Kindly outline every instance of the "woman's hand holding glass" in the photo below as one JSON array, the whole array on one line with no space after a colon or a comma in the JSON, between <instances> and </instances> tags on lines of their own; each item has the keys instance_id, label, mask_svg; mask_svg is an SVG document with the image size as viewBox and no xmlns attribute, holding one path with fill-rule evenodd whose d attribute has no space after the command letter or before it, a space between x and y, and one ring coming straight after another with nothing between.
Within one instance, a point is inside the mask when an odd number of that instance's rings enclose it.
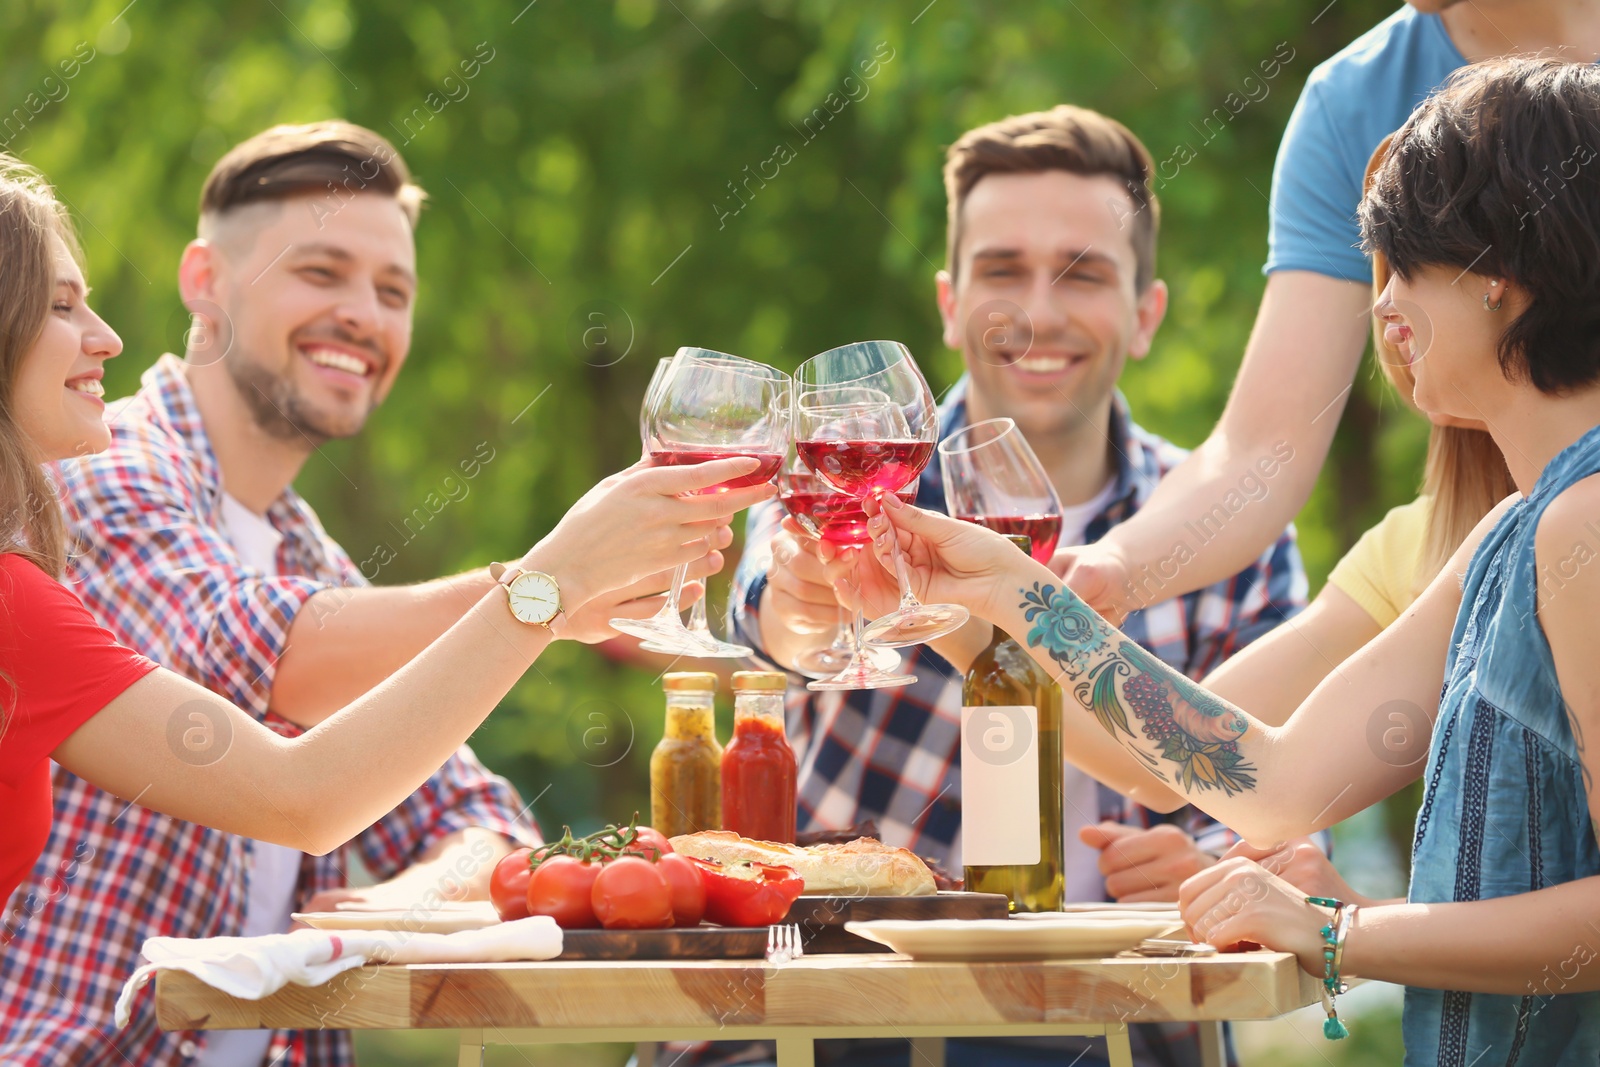
<instances>
[{"instance_id":1,"label":"woman's hand holding glass","mask_svg":"<svg viewBox=\"0 0 1600 1067\"><path fill-rule=\"evenodd\" d=\"M1018 586L1033 581L1045 568L1019 552L1002 534L905 503L892 496L869 498L865 503L873 551L873 563L890 573L899 568L914 595L924 600L946 601L963 606L978 618L994 619L1003 605L1019 599Z\"/></svg>"},{"instance_id":2,"label":"woman's hand holding glass","mask_svg":"<svg viewBox=\"0 0 1600 1067\"><path fill-rule=\"evenodd\" d=\"M773 367L724 353L689 347L679 349L672 360L658 364L641 410L641 438L651 463L664 467L695 464L714 456L753 456L758 460L744 477L694 490L711 494L729 493L756 483L769 483L781 465L790 441L791 378ZM643 620L620 616L609 621L616 630L643 639L643 648L668 654L708 657L744 657L752 652L748 647L716 640L704 625L704 614L697 613L699 634L683 626L679 597L686 572L680 569L658 613Z\"/></svg>"},{"instance_id":3,"label":"woman's hand holding glass","mask_svg":"<svg viewBox=\"0 0 1600 1067\"><path fill-rule=\"evenodd\" d=\"M601 481L576 502L552 531L524 557L523 566L552 573L560 585L566 614L574 615L612 591L626 589L670 569L695 565L710 567L705 557L730 543L732 515L773 495L773 487L767 482L721 492L705 490L754 473L761 465L757 459L741 456L682 466L653 466L643 461Z\"/></svg>"}]
</instances>

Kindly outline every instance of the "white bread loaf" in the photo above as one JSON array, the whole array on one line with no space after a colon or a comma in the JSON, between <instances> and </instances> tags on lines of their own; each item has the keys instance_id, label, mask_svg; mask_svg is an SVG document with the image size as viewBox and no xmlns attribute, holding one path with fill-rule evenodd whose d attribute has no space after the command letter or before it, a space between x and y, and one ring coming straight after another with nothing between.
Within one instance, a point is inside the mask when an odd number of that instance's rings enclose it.
<instances>
[{"instance_id":1,"label":"white bread loaf","mask_svg":"<svg viewBox=\"0 0 1600 1067\"><path fill-rule=\"evenodd\" d=\"M924 862L909 850L888 846L872 838L860 838L844 844L821 844L806 847L744 838L731 831L708 831L671 838L673 850L693 857L723 863L753 862L790 867L804 879L807 894L902 896L930 895L936 891L933 875Z\"/></svg>"}]
</instances>

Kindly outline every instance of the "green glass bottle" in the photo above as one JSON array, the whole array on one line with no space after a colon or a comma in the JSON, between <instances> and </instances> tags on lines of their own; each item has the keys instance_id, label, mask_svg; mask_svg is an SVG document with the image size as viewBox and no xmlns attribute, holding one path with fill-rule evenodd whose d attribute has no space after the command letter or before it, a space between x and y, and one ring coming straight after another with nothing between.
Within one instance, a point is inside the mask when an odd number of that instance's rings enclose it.
<instances>
[{"instance_id":1,"label":"green glass bottle","mask_svg":"<svg viewBox=\"0 0 1600 1067\"><path fill-rule=\"evenodd\" d=\"M1025 796L1012 821L1038 818L1038 862L1001 865L965 865L966 890L1007 895L1012 912L1060 911L1064 897L1063 760L1062 733L1063 695L1058 685L1019 643L997 628L991 643L975 660L964 679L963 698L963 732L967 732L969 715L987 719L979 709L1004 709L1010 720L1002 724L1006 741L1025 737L1024 723L1031 721L1037 736L1037 808ZM963 852L969 855L992 842L974 840L973 831L986 832L981 822L963 827ZM963 742L963 806L976 808L984 798L968 797L968 762L972 750ZM1028 537L1014 536L1008 538L1026 553L1031 549ZM997 771L1006 779L1018 778L1001 767ZM991 764L1005 761L1004 755L983 760ZM973 769L995 774L995 767ZM991 810L982 821L996 817Z\"/></svg>"}]
</instances>

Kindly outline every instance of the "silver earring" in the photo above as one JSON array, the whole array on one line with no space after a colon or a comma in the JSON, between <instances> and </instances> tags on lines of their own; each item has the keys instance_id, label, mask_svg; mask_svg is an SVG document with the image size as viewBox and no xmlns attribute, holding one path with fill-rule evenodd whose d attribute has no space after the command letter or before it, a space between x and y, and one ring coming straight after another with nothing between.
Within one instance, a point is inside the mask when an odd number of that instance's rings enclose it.
<instances>
[{"instance_id":1,"label":"silver earring","mask_svg":"<svg viewBox=\"0 0 1600 1067\"><path fill-rule=\"evenodd\" d=\"M1491 304L1489 294L1485 293L1483 296L1483 306L1486 311L1493 312L1500 310L1503 300L1503 292L1495 303Z\"/></svg>"}]
</instances>

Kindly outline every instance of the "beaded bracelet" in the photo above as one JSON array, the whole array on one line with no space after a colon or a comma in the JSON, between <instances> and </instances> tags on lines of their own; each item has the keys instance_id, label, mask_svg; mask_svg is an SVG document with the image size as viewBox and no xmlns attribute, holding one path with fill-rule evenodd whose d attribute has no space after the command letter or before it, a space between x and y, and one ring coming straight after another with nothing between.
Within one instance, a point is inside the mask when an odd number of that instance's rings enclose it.
<instances>
[{"instance_id":1,"label":"beaded bracelet","mask_svg":"<svg viewBox=\"0 0 1600 1067\"><path fill-rule=\"evenodd\" d=\"M1348 987L1340 981L1339 974L1345 938L1356 907L1336 899L1308 896L1305 901L1312 905L1334 909L1329 922L1321 927L1319 932L1323 940L1324 973L1321 994L1326 1014L1323 1030L1326 1038L1333 1040L1342 1039L1348 1036L1348 1030L1337 1016L1335 1000L1337 995L1346 991Z\"/></svg>"}]
</instances>

